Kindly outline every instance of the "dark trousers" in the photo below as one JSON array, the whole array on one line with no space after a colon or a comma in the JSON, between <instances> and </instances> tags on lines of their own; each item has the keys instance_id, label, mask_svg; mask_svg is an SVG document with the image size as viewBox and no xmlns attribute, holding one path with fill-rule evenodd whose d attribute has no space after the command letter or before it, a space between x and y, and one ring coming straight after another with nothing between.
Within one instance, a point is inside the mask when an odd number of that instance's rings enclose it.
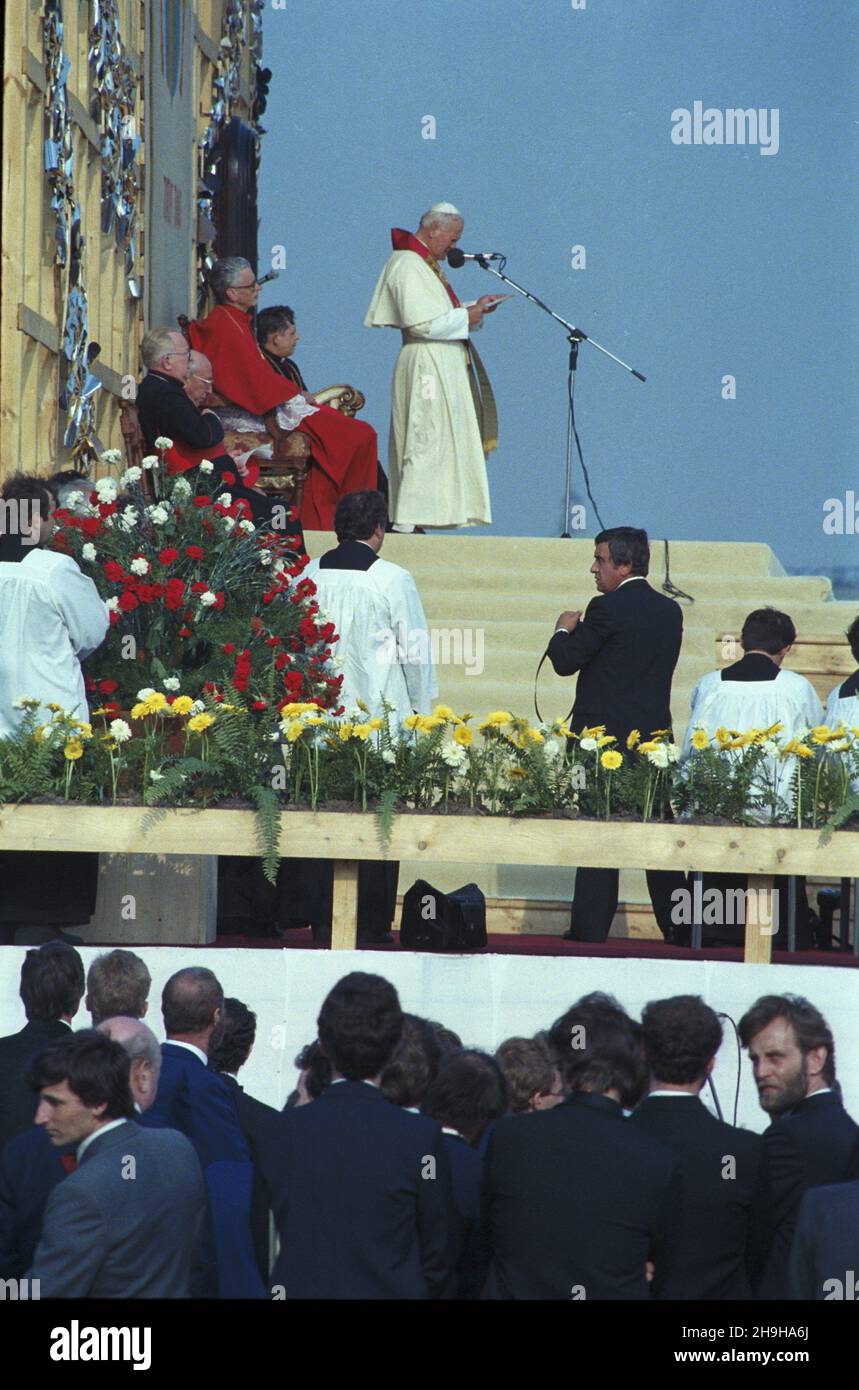
<instances>
[{"instance_id":1,"label":"dark trousers","mask_svg":"<svg viewBox=\"0 0 859 1390\"><path fill-rule=\"evenodd\" d=\"M273 935L279 931L311 925L330 928L332 919L333 885L333 861L317 859L285 859L281 861L276 885L267 882L258 859L221 856L218 865L218 930L224 934ZM358 888L358 930L364 936L380 935L390 929L395 913L399 863L392 861L362 861L359 865Z\"/></svg>"},{"instance_id":2,"label":"dark trousers","mask_svg":"<svg viewBox=\"0 0 859 1390\"><path fill-rule=\"evenodd\" d=\"M5 851L0 854L0 925L34 925L55 927L87 925L95 910L98 886L99 853L77 852L45 852Z\"/></svg>"},{"instance_id":3,"label":"dark trousers","mask_svg":"<svg viewBox=\"0 0 859 1390\"><path fill-rule=\"evenodd\" d=\"M746 892L749 880L743 875L714 873L702 875L702 946L707 947L745 944L745 904L737 897L728 897L729 893ZM806 880L804 876L796 876L796 949L805 951L813 946L812 915L808 904ZM778 893L776 922L777 930L772 936L774 950L787 950L789 911L788 904L789 876L774 876L773 887ZM707 921L714 911L707 907L714 903L722 908L722 922ZM714 889L719 892L719 900L704 896Z\"/></svg>"},{"instance_id":4,"label":"dark trousers","mask_svg":"<svg viewBox=\"0 0 859 1390\"><path fill-rule=\"evenodd\" d=\"M597 943L606 941L618 903L619 870L615 869L579 868L576 872L575 888L571 914L571 928L578 940ZM648 870L646 874L648 890L657 922L664 937L670 941L675 939L677 930L671 920L672 894L675 890L687 888L686 875L678 871L660 871Z\"/></svg>"}]
</instances>

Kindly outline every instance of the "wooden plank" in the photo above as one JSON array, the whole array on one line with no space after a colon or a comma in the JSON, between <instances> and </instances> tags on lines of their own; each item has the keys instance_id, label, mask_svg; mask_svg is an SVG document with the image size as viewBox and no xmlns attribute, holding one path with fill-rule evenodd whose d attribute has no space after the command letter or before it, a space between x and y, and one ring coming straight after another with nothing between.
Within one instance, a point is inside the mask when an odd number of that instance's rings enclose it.
<instances>
[{"instance_id":1,"label":"wooden plank","mask_svg":"<svg viewBox=\"0 0 859 1390\"><path fill-rule=\"evenodd\" d=\"M749 875L747 888L744 963L755 964L770 964L772 957L772 941L777 925L777 910L774 914L775 903L773 897L773 875Z\"/></svg>"},{"instance_id":2,"label":"wooden plank","mask_svg":"<svg viewBox=\"0 0 859 1390\"><path fill-rule=\"evenodd\" d=\"M99 128L84 105L71 89L67 88L68 108L73 120L93 148L100 153L101 139ZM25 47L22 52L22 72L33 86L43 95L47 92L47 79L44 65L30 49Z\"/></svg>"},{"instance_id":3,"label":"wooden plank","mask_svg":"<svg viewBox=\"0 0 859 1390\"><path fill-rule=\"evenodd\" d=\"M92 373L102 384L104 388L116 397L121 397L124 377L112 368L103 363L98 359L91 366Z\"/></svg>"},{"instance_id":4,"label":"wooden plank","mask_svg":"<svg viewBox=\"0 0 859 1390\"><path fill-rule=\"evenodd\" d=\"M357 946L358 874L358 860L334 860L331 948L335 950L354 950Z\"/></svg>"},{"instance_id":5,"label":"wooden plank","mask_svg":"<svg viewBox=\"0 0 859 1390\"><path fill-rule=\"evenodd\" d=\"M61 344L61 331L56 325L51 323L35 311L20 302L17 308L17 321L19 330L38 342L49 351L55 354L59 352Z\"/></svg>"},{"instance_id":6,"label":"wooden plank","mask_svg":"<svg viewBox=\"0 0 859 1390\"><path fill-rule=\"evenodd\" d=\"M205 945L215 942L217 911L217 858L213 856L113 855L101 854L100 859L97 903L91 923L85 929L87 944Z\"/></svg>"},{"instance_id":7,"label":"wooden plank","mask_svg":"<svg viewBox=\"0 0 859 1390\"><path fill-rule=\"evenodd\" d=\"M194 41L207 60L214 65L218 58L218 43L204 31L196 15L194 21Z\"/></svg>"},{"instance_id":8,"label":"wooden plank","mask_svg":"<svg viewBox=\"0 0 859 1390\"><path fill-rule=\"evenodd\" d=\"M750 874L828 874L834 878L859 876L859 833L840 831L821 849L817 830L681 825L404 814L395 818L387 858L445 862L492 863L571 867L670 868L685 871L731 871ZM104 852L258 855L255 813L249 810L156 810L139 807L21 805L0 807L0 849L100 850ZM280 848L282 856L338 859L346 842L352 860L383 859L375 815L337 812L283 812Z\"/></svg>"},{"instance_id":9,"label":"wooden plank","mask_svg":"<svg viewBox=\"0 0 859 1390\"><path fill-rule=\"evenodd\" d=\"M22 62L21 71L31 84L36 87L39 92L44 95L47 89L47 82L44 64L26 45L22 50Z\"/></svg>"}]
</instances>

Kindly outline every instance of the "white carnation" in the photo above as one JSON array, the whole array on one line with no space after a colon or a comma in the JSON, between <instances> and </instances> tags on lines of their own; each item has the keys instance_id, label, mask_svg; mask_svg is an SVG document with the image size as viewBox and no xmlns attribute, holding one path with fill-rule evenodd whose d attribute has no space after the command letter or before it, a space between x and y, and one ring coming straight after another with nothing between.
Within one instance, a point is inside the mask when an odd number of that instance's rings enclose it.
<instances>
[{"instance_id":1,"label":"white carnation","mask_svg":"<svg viewBox=\"0 0 859 1390\"><path fill-rule=\"evenodd\" d=\"M169 519L169 511L162 505L156 505L148 508L148 515L151 521L156 525L164 525Z\"/></svg>"},{"instance_id":2,"label":"white carnation","mask_svg":"<svg viewBox=\"0 0 859 1390\"><path fill-rule=\"evenodd\" d=\"M176 691L180 689L181 683L178 677L165 677L162 683L165 689L169 691Z\"/></svg>"},{"instance_id":3,"label":"white carnation","mask_svg":"<svg viewBox=\"0 0 859 1390\"><path fill-rule=\"evenodd\" d=\"M155 440L155 447L159 449L167 449L172 447L173 443L172 439L165 436L158 436Z\"/></svg>"},{"instance_id":4,"label":"white carnation","mask_svg":"<svg viewBox=\"0 0 859 1390\"><path fill-rule=\"evenodd\" d=\"M587 737L580 740L580 746L583 750L588 752L596 750L598 746L595 738L591 737Z\"/></svg>"},{"instance_id":5,"label":"white carnation","mask_svg":"<svg viewBox=\"0 0 859 1390\"><path fill-rule=\"evenodd\" d=\"M159 467L159 458L155 455L148 455L143 458L141 462L142 468L145 470L151 470Z\"/></svg>"},{"instance_id":6,"label":"white carnation","mask_svg":"<svg viewBox=\"0 0 859 1390\"><path fill-rule=\"evenodd\" d=\"M192 489L187 480L183 477L178 477L175 481L173 487L173 495L177 497L187 497L191 495Z\"/></svg>"},{"instance_id":7,"label":"white carnation","mask_svg":"<svg viewBox=\"0 0 859 1390\"><path fill-rule=\"evenodd\" d=\"M545 759L550 762L554 761L561 757L563 752L562 746L555 739L547 739L543 746L543 754Z\"/></svg>"},{"instance_id":8,"label":"white carnation","mask_svg":"<svg viewBox=\"0 0 859 1390\"><path fill-rule=\"evenodd\" d=\"M122 462L122 454L120 450L116 449L107 449L101 453L100 458L102 462L115 465Z\"/></svg>"},{"instance_id":9,"label":"white carnation","mask_svg":"<svg viewBox=\"0 0 859 1390\"><path fill-rule=\"evenodd\" d=\"M140 467L132 466L121 476L121 482L124 487L134 483L139 482L142 476L142 471Z\"/></svg>"},{"instance_id":10,"label":"white carnation","mask_svg":"<svg viewBox=\"0 0 859 1390\"><path fill-rule=\"evenodd\" d=\"M130 571L137 576L144 576L148 574L151 568L150 564L143 556L137 556L130 562Z\"/></svg>"},{"instance_id":11,"label":"white carnation","mask_svg":"<svg viewBox=\"0 0 859 1390\"><path fill-rule=\"evenodd\" d=\"M246 519L244 519L239 522L239 528L248 534L255 532L256 528L252 522Z\"/></svg>"},{"instance_id":12,"label":"white carnation","mask_svg":"<svg viewBox=\"0 0 859 1390\"><path fill-rule=\"evenodd\" d=\"M671 760L670 758L669 747L663 744L659 744L656 748L651 751L647 752L646 756L653 766L660 768L667 768Z\"/></svg>"},{"instance_id":13,"label":"white carnation","mask_svg":"<svg viewBox=\"0 0 859 1390\"><path fill-rule=\"evenodd\" d=\"M396 754L391 748L382 749L381 757L383 762L390 764L394 764L396 761Z\"/></svg>"},{"instance_id":14,"label":"white carnation","mask_svg":"<svg viewBox=\"0 0 859 1390\"><path fill-rule=\"evenodd\" d=\"M111 478L107 477L97 479L94 485L94 489L98 495L99 502L109 503L115 500L118 494L118 488L115 480Z\"/></svg>"},{"instance_id":15,"label":"white carnation","mask_svg":"<svg viewBox=\"0 0 859 1390\"><path fill-rule=\"evenodd\" d=\"M130 740L132 736L132 732L128 723L121 719L115 719L110 722L109 729L110 733L117 743L121 743Z\"/></svg>"},{"instance_id":16,"label":"white carnation","mask_svg":"<svg viewBox=\"0 0 859 1390\"><path fill-rule=\"evenodd\" d=\"M105 601L108 611L118 611L119 605L119 601L118 597L114 596L109 598Z\"/></svg>"},{"instance_id":17,"label":"white carnation","mask_svg":"<svg viewBox=\"0 0 859 1390\"><path fill-rule=\"evenodd\" d=\"M190 714L194 715L205 712L206 707L204 702L199 700L195 700L191 708Z\"/></svg>"},{"instance_id":18,"label":"white carnation","mask_svg":"<svg viewBox=\"0 0 859 1390\"><path fill-rule=\"evenodd\" d=\"M66 509L70 511L75 512L86 505L88 510L93 510L88 507L88 499L82 491L74 491L67 495L63 504Z\"/></svg>"},{"instance_id":19,"label":"white carnation","mask_svg":"<svg viewBox=\"0 0 859 1390\"><path fill-rule=\"evenodd\" d=\"M96 547L90 542L88 542L83 545L81 554L84 560L90 562L95 561L97 554Z\"/></svg>"},{"instance_id":20,"label":"white carnation","mask_svg":"<svg viewBox=\"0 0 859 1390\"><path fill-rule=\"evenodd\" d=\"M770 757L774 757L778 756L780 751L778 743L772 739L768 739L763 742L762 747L765 754Z\"/></svg>"},{"instance_id":21,"label":"white carnation","mask_svg":"<svg viewBox=\"0 0 859 1390\"><path fill-rule=\"evenodd\" d=\"M149 775L151 781L156 782L162 780L164 776L161 772L156 770L152 770Z\"/></svg>"},{"instance_id":22,"label":"white carnation","mask_svg":"<svg viewBox=\"0 0 859 1390\"><path fill-rule=\"evenodd\" d=\"M137 701L144 701L157 692L152 688L145 688L137 692Z\"/></svg>"},{"instance_id":23,"label":"white carnation","mask_svg":"<svg viewBox=\"0 0 859 1390\"><path fill-rule=\"evenodd\" d=\"M200 604L205 607L213 606L217 602L216 594L210 591L206 591L200 595Z\"/></svg>"},{"instance_id":24,"label":"white carnation","mask_svg":"<svg viewBox=\"0 0 859 1390\"><path fill-rule=\"evenodd\" d=\"M203 474L211 474L214 470L214 465L209 459L203 459L199 465L199 471Z\"/></svg>"},{"instance_id":25,"label":"white carnation","mask_svg":"<svg viewBox=\"0 0 859 1390\"><path fill-rule=\"evenodd\" d=\"M226 507L232 505L232 495L228 492L218 493L217 499L217 503Z\"/></svg>"},{"instance_id":26,"label":"white carnation","mask_svg":"<svg viewBox=\"0 0 859 1390\"><path fill-rule=\"evenodd\" d=\"M229 516L222 518L225 527L228 532L232 531L236 524L236 518Z\"/></svg>"},{"instance_id":27,"label":"white carnation","mask_svg":"<svg viewBox=\"0 0 859 1390\"><path fill-rule=\"evenodd\" d=\"M271 564L271 550L263 549L258 552L258 559L260 564L264 566Z\"/></svg>"}]
</instances>

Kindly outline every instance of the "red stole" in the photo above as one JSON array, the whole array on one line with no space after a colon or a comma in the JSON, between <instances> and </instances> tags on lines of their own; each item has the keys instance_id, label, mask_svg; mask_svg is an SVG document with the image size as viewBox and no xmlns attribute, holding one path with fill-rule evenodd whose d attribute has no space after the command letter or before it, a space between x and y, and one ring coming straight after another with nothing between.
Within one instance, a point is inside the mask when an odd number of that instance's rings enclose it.
<instances>
[{"instance_id":1,"label":"red stole","mask_svg":"<svg viewBox=\"0 0 859 1390\"><path fill-rule=\"evenodd\" d=\"M279 373L264 356L255 339L249 316L233 305L219 305L202 321L189 324L189 335L193 347L207 356L212 363L214 390L230 402L257 416L262 416L301 392L290 380Z\"/></svg>"},{"instance_id":2,"label":"red stole","mask_svg":"<svg viewBox=\"0 0 859 1390\"><path fill-rule=\"evenodd\" d=\"M165 451L164 458L168 474L172 476L185 473L198 466L205 459L224 458L235 473L237 482L247 488L254 487L260 472L259 465L248 463L248 472L245 478L241 479L234 461L230 455L225 454L223 443L208 446L208 448L196 449L181 443L174 442L170 449Z\"/></svg>"},{"instance_id":3,"label":"red stole","mask_svg":"<svg viewBox=\"0 0 859 1390\"><path fill-rule=\"evenodd\" d=\"M427 246L411 233L402 229L394 228L391 232L392 245L394 250L408 250L416 253L425 260L444 286L452 303L453 307L461 307L461 302L446 278L438 262L431 254Z\"/></svg>"}]
</instances>

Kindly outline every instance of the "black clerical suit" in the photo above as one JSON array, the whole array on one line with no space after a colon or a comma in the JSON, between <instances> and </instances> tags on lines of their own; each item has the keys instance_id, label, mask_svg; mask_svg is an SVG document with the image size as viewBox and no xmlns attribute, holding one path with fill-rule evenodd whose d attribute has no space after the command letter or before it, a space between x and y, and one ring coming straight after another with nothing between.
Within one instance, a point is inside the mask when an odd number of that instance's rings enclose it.
<instances>
[{"instance_id":1,"label":"black clerical suit","mask_svg":"<svg viewBox=\"0 0 859 1390\"><path fill-rule=\"evenodd\" d=\"M190 399L177 379L150 370L139 385L136 401L140 425L148 446L153 449L156 437L163 436L194 450L211 449L210 460L214 467L215 493L227 491L235 502L242 498L250 507L254 524L263 527L271 524L272 507L277 501L245 487L238 474L236 461L223 451L224 430L218 415L200 410ZM304 551L303 537L296 521L295 526L296 538L294 549ZM223 475L226 471L236 477L235 483L223 482Z\"/></svg>"},{"instance_id":2,"label":"black clerical suit","mask_svg":"<svg viewBox=\"0 0 859 1390\"><path fill-rule=\"evenodd\" d=\"M765 1132L764 1139L768 1177L773 1196L774 1240L759 1291L760 1298L781 1299L789 1297L789 1258L802 1197L808 1189L844 1182L854 1176L853 1163L859 1128L845 1110L839 1095L831 1090L809 1095L786 1113L777 1118Z\"/></svg>"},{"instance_id":3,"label":"black clerical suit","mask_svg":"<svg viewBox=\"0 0 859 1390\"><path fill-rule=\"evenodd\" d=\"M485 1162L482 1207L482 1242L491 1262L484 1297L498 1299L643 1300L662 1291L673 1266L680 1212L679 1178L674 1154L626 1121L619 1103L603 1095L575 1092L553 1109L505 1117L493 1125ZM656 1265L652 1286L645 1279L648 1259Z\"/></svg>"},{"instance_id":4,"label":"black clerical suit","mask_svg":"<svg viewBox=\"0 0 859 1390\"><path fill-rule=\"evenodd\" d=\"M771 1236L771 1216L762 1137L718 1120L696 1096L680 1091L647 1096L628 1120L637 1130L666 1145L676 1154L682 1179L683 1214L674 1267L661 1289L662 1298L685 1300L749 1300L763 1268Z\"/></svg>"},{"instance_id":5,"label":"black clerical suit","mask_svg":"<svg viewBox=\"0 0 859 1390\"><path fill-rule=\"evenodd\" d=\"M246 1093L234 1075L222 1073L222 1077L232 1092L240 1127L245 1137L253 1168L250 1219L252 1242L257 1263L263 1283L267 1286L270 1267L269 1213L270 1205L268 1190L259 1165L259 1150L265 1135L280 1112Z\"/></svg>"},{"instance_id":6,"label":"black clerical suit","mask_svg":"<svg viewBox=\"0 0 859 1390\"><path fill-rule=\"evenodd\" d=\"M630 577L609 593L596 595L572 632L556 631L546 649L557 675L578 675L574 708L570 724L574 733L600 724L618 741L614 746L626 756L626 739L636 729L645 741L653 731L671 728L670 698L672 677L682 642L682 611L676 601L656 592L643 577ZM618 902L618 869L581 868L577 870L570 931L579 940L601 942L607 938ZM671 918L672 892L685 887L686 879L682 873L647 870L647 883L657 921L666 939L673 939L675 931Z\"/></svg>"}]
</instances>

